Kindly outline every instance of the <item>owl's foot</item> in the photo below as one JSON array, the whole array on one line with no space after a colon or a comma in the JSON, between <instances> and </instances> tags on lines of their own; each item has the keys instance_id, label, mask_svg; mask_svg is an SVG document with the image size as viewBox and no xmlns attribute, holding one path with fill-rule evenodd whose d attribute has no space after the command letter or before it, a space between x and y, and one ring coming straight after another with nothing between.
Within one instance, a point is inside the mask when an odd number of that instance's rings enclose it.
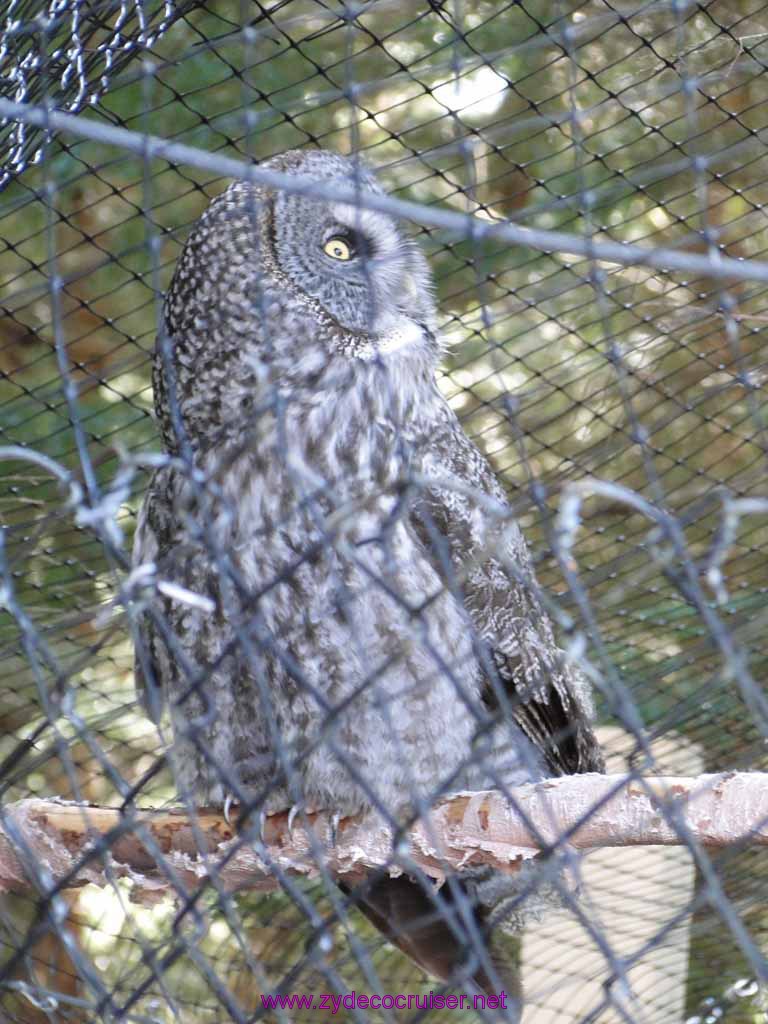
<instances>
[{"instance_id":1,"label":"owl's foot","mask_svg":"<svg viewBox=\"0 0 768 1024\"><path fill-rule=\"evenodd\" d=\"M246 823L256 818L258 838L262 843L266 843L266 829L267 813L263 807L256 811L249 811L246 805L245 815L239 805L232 793L227 793L224 799L222 814L226 822L230 827L239 831L245 827ZM238 808L238 813L235 819L232 813L233 806Z\"/></svg>"},{"instance_id":2,"label":"owl's foot","mask_svg":"<svg viewBox=\"0 0 768 1024\"><path fill-rule=\"evenodd\" d=\"M294 842L294 825L297 817L300 813L308 815L318 813L315 808L311 808L302 803L296 803L290 807L288 811L287 824L287 830L289 841ZM329 819L331 846L335 848L337 845L339 824L343 816L339 811L329 814Z\"/></svg>"}]
</instances>

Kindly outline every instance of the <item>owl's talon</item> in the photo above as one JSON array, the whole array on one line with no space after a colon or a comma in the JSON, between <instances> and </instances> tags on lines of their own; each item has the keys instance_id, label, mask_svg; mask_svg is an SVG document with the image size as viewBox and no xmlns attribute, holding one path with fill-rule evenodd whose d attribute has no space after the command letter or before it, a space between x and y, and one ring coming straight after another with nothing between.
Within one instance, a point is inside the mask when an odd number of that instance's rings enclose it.
<instances>
[{"instance_id":1,"label":"owl's talon","mask_svg":"<svg viewBox=\"0 0 768 1024\"><path fill-rule=\"evenodd\" d=\"M339 824L341 820L342 816L340 812L333 812L330 819L331 846L335 848L337 845Z\"/></svg>"},{"instance_id":2,"label":"owl's talon","mask_svg":"<svg viewBox=\"0 0 768 1024\"><path fill-rule=\"evenodd\" d=\"M295 804L289 809L287 823L287 830L289 839L292 843L294 838L293 828L296 817L303 808L303 804Z\"/></svg>"},{"instance_id":3,"label":"owl's talon","mask_svg":"<svg viewBox=\"0 0 768 1024\"><path fill-rule=\"evenodd\" d=\"M231 793L227 793L224 803L223 810L223 816L228 826L233 827L233 823L230 816L231 808L235 802Z\"/></svg>"}]
</instances>

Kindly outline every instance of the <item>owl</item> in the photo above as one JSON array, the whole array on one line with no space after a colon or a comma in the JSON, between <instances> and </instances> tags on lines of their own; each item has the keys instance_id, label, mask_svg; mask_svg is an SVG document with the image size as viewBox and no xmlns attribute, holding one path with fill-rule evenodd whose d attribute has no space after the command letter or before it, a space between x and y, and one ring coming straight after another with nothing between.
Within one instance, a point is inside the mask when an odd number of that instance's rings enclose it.
<instances>
[{"instance_id":1,"label":"owl","mask_svg":"<svg viewBox=\"0 0 768 1024\"><path fill-rule=\"evenodd\" d=\"M259 813L302 808L337 815L373 814L401 826L452 791L508 787L554 775L603 770L586 683L560 653L538 592L525 542L490 465L466 435L435 381L441 351L431 273L419 247L392 218L369 208L238 182L211 202L186 241L167 294L154 363L155 409L169 461L155 472L139 514L133 563L153 563L165 586L138 622L136 676L144 705L156 719L167 706L174 731L171 757L181 795L204 805L223 804L230 796ZM430 890L415 877L382 878L350 892L350 897L386 935L431 975L447 980L462 968L478 987L520 993L513 958L494 946L494 928L510 895L495 875L469 872L445 888L439 914ZM266 168L381 194L373 172L357 160L325 151L292 151L265 162ZM457 892L463 892L474 921L459 914ZM488 940L478 955L477 935Z\"/></svg>"}]
</instances>

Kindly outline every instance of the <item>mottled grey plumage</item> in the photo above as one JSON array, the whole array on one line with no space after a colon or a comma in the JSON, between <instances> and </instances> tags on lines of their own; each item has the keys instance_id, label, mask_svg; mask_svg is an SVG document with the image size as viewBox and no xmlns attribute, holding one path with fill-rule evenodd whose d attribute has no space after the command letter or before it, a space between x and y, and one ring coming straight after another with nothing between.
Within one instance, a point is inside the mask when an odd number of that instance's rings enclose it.
<instances>
[{"instance_id":1,"label":"mottled grey plumage","mask_svg":"<svg viewBox=\"0 0 768 1024\"><path fill-rule=\"evenodd\" d=\"M418 248L383 214L236 183L212 203L194 229L180 258L165 306L166 343L158 345L154 377L156 409L166 448L180 459L155 473L143 506L135 543L135 563L156 562L159 577L210 599L214 611L166 595L157 604L169 630L145 616L137 662L147 705L156 714L160 696L169 703L174 727L174 759L180 787L203 803L221 802L228 791L257 801L269 812L296 804L347 814L378 807L398 818L446 791L517 783L552 774L602 769L602 760L589 724L589 698L581 678L564 663L535 592L526 547L488 463L467 438L434 381L439 352L429 269ZM356 175L362 188L381 191L370 172L346 158L324 152L291 152L268 162L274 169L345 182ZM370 897L366 912L386 931L395 931L392 889ZM434 934L422 949L408 952L438 974L447 958L434 955ZM358 257L339 261L323 249L329 237L343 238Z\"/></svg>"}]
</instances>

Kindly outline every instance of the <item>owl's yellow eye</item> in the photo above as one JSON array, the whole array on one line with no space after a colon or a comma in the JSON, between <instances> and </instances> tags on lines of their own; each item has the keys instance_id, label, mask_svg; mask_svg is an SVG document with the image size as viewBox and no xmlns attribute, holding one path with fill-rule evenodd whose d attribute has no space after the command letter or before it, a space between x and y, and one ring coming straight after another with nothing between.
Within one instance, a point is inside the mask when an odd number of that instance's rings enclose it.
<instances>
[{"instance_id":1,"label":"owl's yellow eye","mask_svg":"<svg viewBox=\"0 0 768 1024\"><path fill-rule=\"evenodd\" d=\"M353 253L349 244L345 239L336 236L327 240L323 247L325 253L332 258L343 261L347 261L353 258Z\"/></svg>"}]
</instances>

